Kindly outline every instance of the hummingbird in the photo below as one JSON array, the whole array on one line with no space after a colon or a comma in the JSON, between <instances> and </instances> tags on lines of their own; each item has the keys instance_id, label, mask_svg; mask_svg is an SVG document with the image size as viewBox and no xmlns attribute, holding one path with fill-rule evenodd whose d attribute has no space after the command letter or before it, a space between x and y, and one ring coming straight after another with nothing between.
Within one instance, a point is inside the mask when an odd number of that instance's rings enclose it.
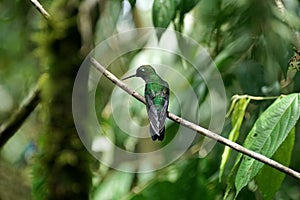
<instances>
[{"instance_id":1,"label":"hummingbird","mask_svg":"<svg viewBox=\"0 0 300 200\"><path fill-rule=\"evenodd\" d=\"M150 65L142 65L136 70L136 74L124 78L121 80L125 80L134 77L138 77L142 78L145 82L145 86L144 95L146 102L146 108L150 123L150 134L153 141L157 139L161 142L164 138L165 130L165 123L167 115L169 102L169 86L167 82L162 79Z\"/></svg>"}]
</instances>

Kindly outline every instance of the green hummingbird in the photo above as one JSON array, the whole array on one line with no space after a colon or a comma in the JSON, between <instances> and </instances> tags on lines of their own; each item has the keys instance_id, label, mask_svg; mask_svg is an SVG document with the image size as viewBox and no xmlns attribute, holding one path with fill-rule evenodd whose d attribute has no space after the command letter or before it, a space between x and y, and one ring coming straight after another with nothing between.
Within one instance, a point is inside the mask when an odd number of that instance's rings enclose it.
<instances>
[{"instance_id":1,"label":"green hummingbird","mask_svg":"<svg viewBox=\"0 0 300 200\"><path fill-rule=\"evenodd\" d=\"M164 138L165 128L165 123L167 115L169 102L169 87L168 83L161 78L150 65L142 65L136 70L136 74L126 77L121 80L125 80L134 77L138 77L142 78L145 82L145 90L144 95L146 102L146 106L149 119L150 123L150 134L153 141L157 139L161 142Z\"/></svg>"}]
</instances>

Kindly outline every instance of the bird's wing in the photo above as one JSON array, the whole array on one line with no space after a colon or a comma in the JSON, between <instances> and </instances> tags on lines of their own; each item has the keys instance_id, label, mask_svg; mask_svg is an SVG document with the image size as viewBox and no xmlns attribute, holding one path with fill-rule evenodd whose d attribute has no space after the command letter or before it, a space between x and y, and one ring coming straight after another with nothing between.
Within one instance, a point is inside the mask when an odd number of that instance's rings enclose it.
<instances>
[{"instance_id":1,"label":"bird's wing","mask_svg":"<svg viewBox=\"0 0 300 200\"><path fill-rule=\"evenodd\" d=\"M163 87L162 91L155 92L154 90L150 90L150 88L147 92L146 98L147 104L147 110L150 123L150 133L153 140L153 136L156 139L157 136L159 136L163 139L164 130L164 126L167 115L169 91L168 88ZM162 102L165 104L161 105L161 103Z\"/></svg>"},{"instance_id":2,"label":"bird's wing","mask_svg":"<svg viewBox=\"0 0 300 200\"><path fill-rule=\"evenodd\" d=\"M151 98L151 96L146 96L146 100L148 105L147 106L147 111L150 123L150 124L152 131L150 131L152 138L153 136L153 134L160 136L159 127L160 127L159 114L155 104L153 102L154 97Z\"/></svg>"},{"instance_id":3,"label":"bird's wing","mask_svg":"<svg viewBox=\"0 0 300 200\"><path fill-rule=\"evenodd\" d=\"M163 90L162 95L161 95L164 100L164 104L162 108L161 109L159 119L160 123L159 130L165 129L164 128L164 127L167 115L169 100L169 89L166 87L164 87Z\"/></svg>"}]
</instances>

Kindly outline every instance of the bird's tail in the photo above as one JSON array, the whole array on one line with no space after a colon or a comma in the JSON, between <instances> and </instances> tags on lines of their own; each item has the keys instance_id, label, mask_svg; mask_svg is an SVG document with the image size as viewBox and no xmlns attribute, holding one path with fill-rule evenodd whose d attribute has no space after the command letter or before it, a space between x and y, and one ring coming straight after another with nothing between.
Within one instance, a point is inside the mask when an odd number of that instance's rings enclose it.
<instances>
[{"instance_id":1,"label":"bird's tail","mask_svg":"<svg viewBox=\"0 0 300 200\"><path fill-rule=\"evenodd\" d=\"M162 127L164 128L158 131L160 132L153 130L152 126L150 126L150 132L152 140L155 141L157 138L160 142L161 141L164 139L165 131L165 127Z\"/></svg>"}]
</instances>

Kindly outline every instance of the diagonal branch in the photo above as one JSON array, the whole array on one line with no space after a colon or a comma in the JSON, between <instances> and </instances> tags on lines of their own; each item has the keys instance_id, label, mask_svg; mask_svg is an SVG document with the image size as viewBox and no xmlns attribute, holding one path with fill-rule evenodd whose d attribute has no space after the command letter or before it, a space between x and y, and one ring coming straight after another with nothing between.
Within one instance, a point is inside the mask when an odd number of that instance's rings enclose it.
<instances>
[{"instance_id":1,"label":"diagonal branch","mask_svg":"<svg viewBox=\"0 0 300 200\"><path fill-rule=\"evenodd\" d=\"M43 16L46 20L49 20L50 19L50 15L43 7L39 2L38 0L30 0L30 1L36 8Z\"/></svg>"},{"instance_id":2,"label":"diagonal branch","mask_svg":"<svg viewBox=\"0 0 300 200\"><path fill-rule=\"evenodd\" d=\"M20 127L27 118L32 112L38 104L40 101L40 88L36 87L33 91L30 92L28 96L24 99L19 108L9 119L2 124L0 126L0 150L4 145L15 133Z\"/></svg>"},{"instance_id":3,"label":"diagonal branch","mask_svg":"<svg viewBox=\"0 0 300 200\"><path fill-rule=\"evenodd\" d=\"M213 132L193 123L178 116L174 114L169 112L168 114L168 118L173 121L178 123L197 132L229 147L243 154L253 158L266 164L280 171L298 179L300 179L300 173L281 164L265 156L250 150L236 143ZM106 77L119 87L134 97L138 100L145 104L145 99L135 91L127 86L127 85L118 79L118 78L108 71L98 62L93 58L91 58L90 61L93 66L98 70Z\"/></svg>"}]
</instances>

